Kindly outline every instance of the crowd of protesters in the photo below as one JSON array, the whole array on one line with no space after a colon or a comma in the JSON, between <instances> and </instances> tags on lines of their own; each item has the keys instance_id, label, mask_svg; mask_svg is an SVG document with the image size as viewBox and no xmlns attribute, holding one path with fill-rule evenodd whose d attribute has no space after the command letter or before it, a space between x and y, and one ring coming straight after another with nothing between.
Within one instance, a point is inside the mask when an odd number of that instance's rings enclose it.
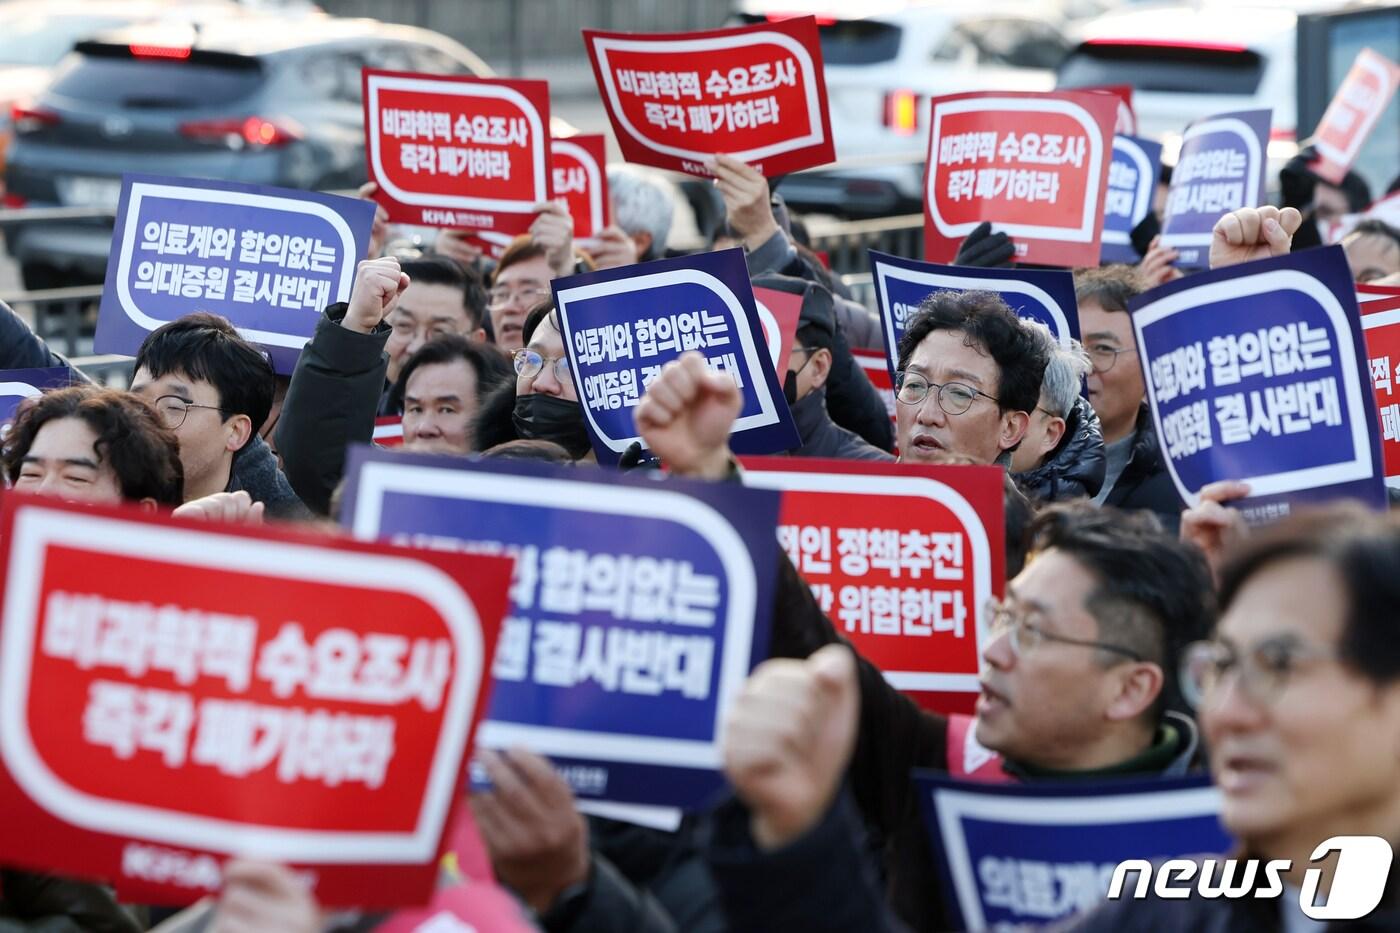
<instances>
[{"instance_id":1,"label":"crowd of protesters","mask_svg":"<svg viewBox=\"0 0 1400 933\"><path fill-rule=\"evenodd\" d=\"M472 812L497 877L519 900L521 921L549 931L945 930L949 896L917 808L911 768L976 779L1031 782L1209 773L1223 793L1223 822L1247 856L1306 862L1315 843L1337 834L1400 837L1400 528L1393 519L1340 506L1303 513L1252 533L1228 503L1248 493L1240 483L1218 483L1184 515L1150 419L1129 301L1178 274L1150 216L1134 234L1142 262L1075 271L1081 341L1066 347L988 292L940 292L925 300L899 343L894 424L851 349L880 346L882 327L806 246L803 228L750 165L720 154L711 165L727 212L710 241L745 249L753 284L801 296L800 320L781 379L802 440L791 456L930 464L995 464L1006 468L1007 589L993 610L975 718L924 712L851 648L784 557L774 604L771 658L754 671L724 724L723 760L733 799L669 832L579 814L569 788L544 759L523 750L479 755L494 790L472 796ZM549 290L552 278L665 257L674 201L656 178L618 166L609 172L615 223L582 249L561 204L541 203L533 226L492 261L452 230L413 256L384 253L391 231L380 216L371 255L359 264L349 302L327 307L288 384L225 319L199 312L156 329L141 348L129 392L80 384L25 402L3 442L3 469L12 488L74 500L133 503L203 520L326 523L336 518L348 445L372 442L376 416L401 415L406 451L548 460L597 469ZM726 441L741 404L735 384L692 353L663 368L635 410L639 432L670 474L722 482L745 481ZM1306 152L1283 171L1283 205L1236 210L1215 225L1209 260L1216 268L1321 245L1320 225L1371 201L1359 178L1334 187L1310 174ZM282 867L234 861L218 900L164 922L162 929L234 931L372 929L375 917L324 913ZM119 905L102 886L9 870L0 873L0 930L136 931L156 922L146 909ZM1087 930L1299 930L1287 901L1151 900L1112 903L1070 924ZM1356 281L1400 285L1400 230L1367 219L1341 241ZM0 307L0 369L38 368L62 362L8 308ZM985 225L967 237L958 264L1010 265L1012 240ZM1400 892L1393 881L1372 924L1400 924ZM961 747L973 739L989 752L975 774L966 771Z\"/></svg>"}]
</instances>

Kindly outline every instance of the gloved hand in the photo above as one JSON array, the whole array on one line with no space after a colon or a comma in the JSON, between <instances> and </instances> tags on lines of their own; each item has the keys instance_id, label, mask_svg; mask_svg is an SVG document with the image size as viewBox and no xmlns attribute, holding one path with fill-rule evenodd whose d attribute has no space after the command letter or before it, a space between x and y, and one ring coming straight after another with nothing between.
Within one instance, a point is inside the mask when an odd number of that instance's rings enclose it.
<instances>
[{"instance_id":1,"label":"gloved hand","mask_svg":"<svg viewBox=\"0 0 1400 933\"><path fill-rule=\"evenodd\" d=\"M953 261L954 265L988 268L1009 267L1015 254L1014 242L1006 233L992 232L991 222L983 221L963 240Z\"/></svg>"}]
</instances>

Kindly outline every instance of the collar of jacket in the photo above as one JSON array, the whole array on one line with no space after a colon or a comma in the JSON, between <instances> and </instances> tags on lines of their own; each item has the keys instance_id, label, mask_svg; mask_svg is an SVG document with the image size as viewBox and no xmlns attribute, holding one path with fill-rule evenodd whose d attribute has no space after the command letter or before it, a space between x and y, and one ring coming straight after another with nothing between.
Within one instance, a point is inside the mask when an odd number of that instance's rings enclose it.
<instances>
[{"instance_id":1,"label":"collar of jacket","mask_svg":"<svg viewBox=\"0 0 1400 933\"><path fill-rule=\"evenodd\" d=\"M1129 460L1119 479L1120 484L1125 478L1130 478L1158 471L1164 467L1161 456L1160 448L1147 404L1144 402L1140 407L1135 426L1134 440Z\"/></svg>"},{"instance_id":2,"label":"collar of jacket","mask_svg":"<svg viewBox=\"0 0 1400 933\"><path fill-rule=\"evenodd\" d=\"M831 420L826 406L825 395L825 386L813 390L790 407L803 446L807 445L813 438L834 424Z\"/></svg>"},{"instance_id":3,"label":"collar of jacket","mask_svg":"<svg viewBox=\"0 0 1400 933\"><path fill-rule=\"evenodd\" d=\"M1065 434L1060 443L1041 466L1014 476L1018 484L1029 494L1046 501L1055 501L1082 496L1092 498L1101 488L1106 472L1106 455L1099 421L1090 404L1082 396L1077 398L1066 422Z\"/></svg>"},{"instance_id":4,"label":"collar of jacket","mask_svg":"<svg viewBox=\"0 0 1400 933\"><path fill-rule=\"evenodd\" d=\"M1004 764L1006 772L1021 780L1070 780L1081 781L1137 775L1180 776L1190 772L1198 747L1198 736L1196 728L1189 718L1169 711L1156 731L1153 743L1142 752L1118 764L1096 769L1071 771L1039 767L1007 760Z\"/></svg>"}]
</instances>

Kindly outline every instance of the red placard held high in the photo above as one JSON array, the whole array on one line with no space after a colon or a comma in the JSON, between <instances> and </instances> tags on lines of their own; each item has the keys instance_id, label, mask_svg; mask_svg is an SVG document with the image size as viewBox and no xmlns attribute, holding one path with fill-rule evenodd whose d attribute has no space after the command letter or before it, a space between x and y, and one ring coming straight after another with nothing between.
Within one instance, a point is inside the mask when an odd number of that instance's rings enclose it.
<instances>
[{"instance_id":1,"label":"red placard held high","mask_svg":"<svg viewBox=\"0 0 1400 933\"><path fill-rule=\"evenodd\" d=\"M1400 66L1367 47L1360 52L1318 125L1312 140L1319 157L1309 166L1318 176L1335 185L1339 185L1354 162L1357 154L1400 85Z\"/></svg>"},{"instance_id":2,"label":"red placard held high","mask_svg":"<svg viewBox=\"0 0 1400 933\"><path fill-rule=\"evenodd\" d=\"M654 35L582 31L600 91L625 159L709 178L705 163L713 154L726 153L747 162L769 177L825 164L835 158L816 20L807 16L744 27L698 32Z\"/></svg>"},{"instance_id":3,"label":"red placard held high","mask_svg":"<svg viewBox=\"0 0 1400 933\"><path fill-rule=\"evenodd\" d=\"M569 211L574 220L574 239L579 241L594 237L608 224L610 214L606 170L606 142L603 134L593 135L580 135L551 141L551 152L554 194L567 200Z\"/></svg>"},{"instance_id":4,"label":"red placard held high","mask_svg":"<svg viewBox=\"0 0 1400 933\"><path fill-rule=\"evenodd\" d=\"M363 73L367 159L370 178L380 186L376 199L388 209L391 221L421 225L460 228L511 235L526 232L535 216L532 205L552 197L548 89L546 82L412 74L365 69Z\"/></svg>"},{"instance_id":5,"label":"red placard held high","mask_svg":"<svg viewBox=\"0 0 1400 933\"><path fill-rule=\"evenodd\" d=\"M933 99L925 195L926 259L942 263L951 263L962 239L984 220L1015 239L1018 261L1057 266L1097 266L1104 215L1103 208L1118 102L1111 94L1077 92L1038 93L978 92Z\"/></svg>"}]
</instances>

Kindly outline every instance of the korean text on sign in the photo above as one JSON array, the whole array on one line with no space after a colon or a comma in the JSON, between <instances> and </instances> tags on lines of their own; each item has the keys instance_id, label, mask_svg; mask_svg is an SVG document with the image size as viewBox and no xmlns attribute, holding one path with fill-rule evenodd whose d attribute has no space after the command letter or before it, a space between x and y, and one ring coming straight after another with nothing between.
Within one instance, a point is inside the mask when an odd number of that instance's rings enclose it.
<instances>
[{"instance_id":1,"label":"korean text on sign","mask_svg":"<svg viewBox=\"0 0 1400 933\"><path fill-rule=\"evenodd\" d=\"M748 162L770 177L830 162L834 155L816 24L812 17L795 17L772 23L705 32L646 36L585 30L584 35L602 96L626 159L704 176L713 174L705 164L714 153L725 152Z\"/></svg>"},{"instance_id":2,"label":"korean text on sign","mask_svg":"<svg viewBox=\"0 0 1400 933\"><path fill-rule=\"evenodd\" d=\"M505 234L524 233L534 216L533 205L552 197L548 94L545 82L404 74L366 69L363 76L369 174L380 187L377 196L394 221Z\"/></svg>"},{"instance_id":3,"label":"korean text on sign","mask_svg":"<svg viewBox=\"0 0 1400 933\"><path fill-rule=\"evenodd\" d=\"M1176 249L1180 254L1177 265L1198 268L1206 266L1212 230L1220 217L1239 208L1259 206L1263 195L1271 113L1268 109L1218 115L1194 123L1186 130L1177 164L1174 169L1163 220L1162 244Z\"/></svg>"},{"instance_id":4,"label":"korean text on sign","mask_svg":"<svg viewBox=\"0 0 1400 933\"><path fill-rule=\"evenodd\" d=\"M931 102L932 113L925 198L926 222L926 258L938 262L950 262L962 238L984 220L1015 238L1018 258L1027 262L1055 265L1097 265L1116 104L1110 95L1063 92L1051 94L1015 93L975 93L936 98Z\"/></svg>"},{"instance_id":5,"label":"korean text on sign","mask_svg":"<svg viewBox=\"0 0 1400 933\"><path fill-rule=\"evenodd\" d=\"M0 687L7 707L24 712L19 730L0 728L0 759L22 794L5 796L0 814L15 832L0 843L0 858L38 868L112 878L120 891L170 904L195 900L219 885L220 863L228 855L254 856L311 868L323 904L412 904L431 890L439 841L457 789L509 586L509 561L425 555L384 547L304 539L277 531L202 527L110 509L94 510L15 495L2 506L6 573Z\"/></svg>"},{"instance_id":6,"label":"korean text on sign","mask_svg":"<svg viewBox=\"0 0 1400 933\"><path fill-rule=\"evenodd\" d=\"M1131 233L1147 216L1153 207L1159 171L1161 144L1152 141L1129 136L1115 135L1113 143L1113 153L1110 165L1108 186L1105 195L1105 219L1102 241L1101 261L1135 263L1141 258L1132 243Z\"/></svg>"},{"instance_id":7,"label":"korean text on sign","mask_svg":"<svg viewBox=\"0 0 1400 933\"><path fill-rule=\"evenodd\" d=\"M1368 353L1368 373L1379 413L1380 437L1387 485L1400 486L1400 296L1362 303L1362 321Z\"/></svg>"},{"instance_id":8,"label":"korean text on sign","mask_svg":"<svg viewBox=\"0 0 1400 933\"><path fill-rule=\"evenodd\" d=\"M1360 52L1319 123L1312 139L1319 156L1308 168L1332 184L1339 186L1400 85L1400 66L1368 47Z\"/></svg>"},{"instance_id":9,"label":"korean text on sign","mask_svg":"<svg viewBox=\"0 0 1400 933\"><path fill-rule=\"evenodd\" d=\"M197 310L216 312L230 320L245 337L266 349L279 373L290 374L298 354L327 306L348 299L355 265L367 250L374 207L357 199L206 181L126 176L94 344L98 351L134 354L147 334L162 324Z\"/></svg>"}]
</instances>

